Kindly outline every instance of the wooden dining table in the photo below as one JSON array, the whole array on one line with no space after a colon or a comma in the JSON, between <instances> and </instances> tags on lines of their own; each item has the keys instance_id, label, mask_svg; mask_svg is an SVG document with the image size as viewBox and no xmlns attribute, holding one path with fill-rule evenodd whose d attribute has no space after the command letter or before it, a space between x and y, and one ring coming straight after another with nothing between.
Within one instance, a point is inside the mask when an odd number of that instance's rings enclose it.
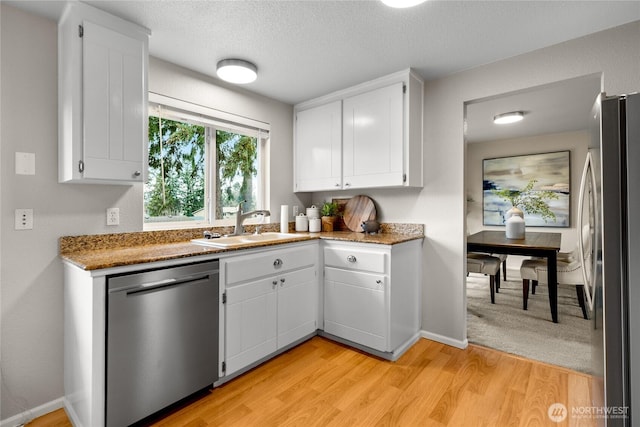
<instances>
[{"instance_id":1,"label":"wooden dining table","mask_svg":"<svg viewBox=\"0 0 640 427\"><path fill-rule=\"evenodd\" d=\"M553 322L558 324L557 301L557 255L560 249L561 243L561 233L545 232L526 232L524 239L507 239L504 231L494 231L484 230L467 237L467 252L473 252L494 253L543 257L547 259L548 276L547 278L550 308Z\"/></svg>"}]
</instances>

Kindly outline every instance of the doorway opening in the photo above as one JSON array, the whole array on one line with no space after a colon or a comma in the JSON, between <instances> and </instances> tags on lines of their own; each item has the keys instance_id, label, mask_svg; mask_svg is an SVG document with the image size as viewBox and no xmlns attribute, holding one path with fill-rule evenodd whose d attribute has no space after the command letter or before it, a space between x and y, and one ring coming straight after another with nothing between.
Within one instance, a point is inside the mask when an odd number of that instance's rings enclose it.
<instances>
[{"instance_id":1,"label":"doorway opening","mask_svg":"<svg viewBox=\"0 0 640 427\"><path fill-rule=\"evenodd\" d=\"M527 226L526 230L537 232L555 232L561 234L561 252L569 254L576 246L578 237L576 214L582 169L591 136L590 127L591 108L601 89L601 74L594 74L518 91L464 102L465 156L466 234L470 235L486 229L505 233L505 225L488 225L491 221L484 221L489 209L485 204L485 195L492 190L486 185L482 160L503 157L555 152L569 150L570 158L568 191L570 200L567 214L569 219L566 227ZM558 285L558 323L552 323L547 285L537 286L535 296L529 292L527 310L523 310L523 283L520 273L521 262L529 257L508 255L506 261L506 277L501 277L499 289L495 295L495 304L491 303L488 275L469 273L466 281L467 325L467 338L469 342L587 373L592 373L590 322L584 319L576 297L575 286ZM492 122L494 116L511 111L522 111L525 118L521 122L499 127ZM522 173L518 170L505 170L500 173Z\"/></svg>"}]
</instances>

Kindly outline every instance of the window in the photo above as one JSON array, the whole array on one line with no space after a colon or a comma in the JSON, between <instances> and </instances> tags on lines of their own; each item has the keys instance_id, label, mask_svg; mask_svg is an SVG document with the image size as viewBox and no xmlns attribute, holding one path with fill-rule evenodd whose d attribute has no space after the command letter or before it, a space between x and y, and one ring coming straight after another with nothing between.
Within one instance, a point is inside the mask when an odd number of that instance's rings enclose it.
<instances>
[{"instance_id":1,"label":"window","mask_svg":"<svg viewBox=\"0 0 640 427\"><path fill-rule=\"evenodd\" d=\"M147 181L144 187L144 217L145 229L153 229L186 226L230 225L236 214L238 206L243 201L243 211L268 208L265 203L266 185L264 161L268 142L268 128L266 124L154 94L149 95L149 140Z\"/></svg>"}]
</instances>

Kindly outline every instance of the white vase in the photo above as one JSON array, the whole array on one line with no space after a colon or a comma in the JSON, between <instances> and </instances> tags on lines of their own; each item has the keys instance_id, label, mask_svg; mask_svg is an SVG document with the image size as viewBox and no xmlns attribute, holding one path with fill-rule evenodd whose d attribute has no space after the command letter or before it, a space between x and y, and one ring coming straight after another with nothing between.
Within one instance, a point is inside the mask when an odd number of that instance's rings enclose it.
<instances>
[{"instance_id":1,"label":"white vase","mask_svg":"<svg viewBox=\"0 0 640 427\"><path fill-rule=\"evenodd\" d=\"M505 231L507 239L524 239L525 235L525 227L524 214L519 208L513 207L506 214L506 219L505 223L506 229Z\"/></svg>"}]
</instances>

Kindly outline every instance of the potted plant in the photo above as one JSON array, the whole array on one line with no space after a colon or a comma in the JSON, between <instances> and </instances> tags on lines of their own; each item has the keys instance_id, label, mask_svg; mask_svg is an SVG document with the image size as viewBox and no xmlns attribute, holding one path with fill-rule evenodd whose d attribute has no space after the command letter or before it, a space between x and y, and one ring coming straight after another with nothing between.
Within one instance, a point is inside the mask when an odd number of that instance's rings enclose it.
<instances>
[{"instance_id":1,"label":"potted plant","mask_svg":"<svg viewBox=\"0 0 640 427\"><path fill-rule=\"evenodd\" d=\"M539 214L545 222L556 219L556 217L545 200L558 199L558 195L555 192L547 190L534 190L534 186L537 180L532 178L522 190L506 189L496 189L490 190L497 196L511 203L512 207L506 212L505 217L506 232L507 238L519 239L524 238L525 229L524 214L523 210L529 214Z\"/></svg>"},{"instance_id":2,"label":"potted plant","mask_svg":"<svg viewBox=\"0 0 640 427\"><path fill-rule=\"evenodd\" d=\"M325 232L333 231L334 225L336 219L336 215L338 210L337 202L325 202L321 209L321 213L322 231Z\"/></svg>"}]
</instances>

